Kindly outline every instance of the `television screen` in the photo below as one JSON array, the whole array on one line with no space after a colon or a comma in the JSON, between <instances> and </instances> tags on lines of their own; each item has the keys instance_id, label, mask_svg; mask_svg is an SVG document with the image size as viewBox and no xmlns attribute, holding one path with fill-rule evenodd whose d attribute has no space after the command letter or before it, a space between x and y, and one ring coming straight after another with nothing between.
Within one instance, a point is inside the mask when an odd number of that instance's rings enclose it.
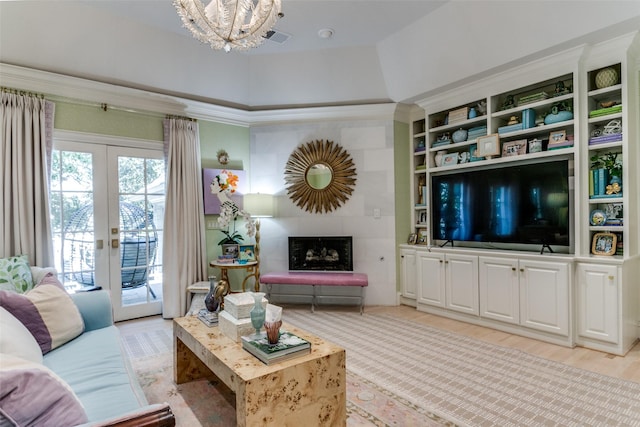
<instances>
[{"instance_id":1,"label":"television screen","mask_svg":"<svg viewBox=\"0 0 640 427\"><path fill-rule=\"evenodd\" d=\"M570 246L570 218L569 159L471 171L432 177L432 240L470 242L528 244Z\"/></svg>"}]
</instances>

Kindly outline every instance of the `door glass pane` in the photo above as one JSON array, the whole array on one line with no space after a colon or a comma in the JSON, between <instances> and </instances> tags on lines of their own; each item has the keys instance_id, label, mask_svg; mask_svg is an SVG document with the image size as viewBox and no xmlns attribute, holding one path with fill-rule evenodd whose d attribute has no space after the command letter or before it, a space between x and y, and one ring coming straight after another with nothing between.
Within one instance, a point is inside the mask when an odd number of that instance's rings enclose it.
<instances>
[{"instance_id":1,"label":"door glass pane","mask_svg":"<svg viewBox=\"0 0 640 427\"><path fill-rule=\"evenodd\" d=\"M63 284L69 289L77 289L94 285L95 263L93 208L93 170L92 165L93 155L89 153L54 150L52 154L52 163L50 188L51 202L51 214L55 260L55 267Z\"/></svg>"},{"instance_id":2,"label":"door glass pane","mask_svg":"<svg viewBox=\"0 0 640 427\"><path fill-rule=\"evenodd\" d=\"M120 248L122 299L123 306L162 301L162 259L161 248L162 226L164 215L164 162L160 160L130 157L118 157L120 233Z\"/></svg>"}]
</instances>

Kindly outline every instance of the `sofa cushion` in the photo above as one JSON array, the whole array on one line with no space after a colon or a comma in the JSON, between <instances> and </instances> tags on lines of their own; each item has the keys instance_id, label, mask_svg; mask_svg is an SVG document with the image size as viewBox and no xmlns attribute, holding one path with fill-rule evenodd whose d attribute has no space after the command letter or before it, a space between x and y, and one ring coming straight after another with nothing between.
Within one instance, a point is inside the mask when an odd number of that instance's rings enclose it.
<instances>
[{"instance_id":1,"label":"sofa cushion","mask_svg":"<svg viewBox=\"0 0 640 427\"><path fill-rule=\"evenodd\" d=\"M32 275L29 263L28 255L20 255L17 256L0 259L0 289L4 290L15 291L22 293L26 292L34 287Z\"/></svg>"},{"instance_id":2,"label":"sofa cushion","mask_svg":"<svg viewBox=\"0 0 640 427\"><path fill-rule=\"evenodd\" d=\"M0 354L0 424L8 421L8 425L27 426L35 425L45 427L73 426L87 422L88 418L79 400L69 386L48 368L41 364L32 362L12 355Z\"/></svg>"},{"instance_id":3,"label":"sofa cushion","mask_svg":"<svg viewBox=\"0 0 640 427\"><path fill-rule=\"evenodd\" d=\"M23 324L4 308L0 306L0 353L16 356L36 363L42 363L43 359L41 349L33 336Z\"/></svg>"},{"instance_id":4,"label":"sofa cushion","mask_svg":"<svg viewBox=\"0 0 640 427\"><path fill-rule=\"evenodd\" d=\"M45 355L43 363L63 379L74 390L84 407L90 421L98 421L120 415L147 405L147 401L121 345L120 333L115 325L86 332L69 343Z\"/></svg>"},{"instance_id":5,"label":"sofa cushion","mask_svg":"<svg viewBox=\"0 0 640 427\"><path fill-rule=\"evenodd\" d=\"M49 273L35 288L23 295L7 291L0 291L0 306L4 308L25 325L35 338L44 354L62 345L80 335L84 329L83 319L73 301L57 278Z\"/></svg>"}]
</instances>

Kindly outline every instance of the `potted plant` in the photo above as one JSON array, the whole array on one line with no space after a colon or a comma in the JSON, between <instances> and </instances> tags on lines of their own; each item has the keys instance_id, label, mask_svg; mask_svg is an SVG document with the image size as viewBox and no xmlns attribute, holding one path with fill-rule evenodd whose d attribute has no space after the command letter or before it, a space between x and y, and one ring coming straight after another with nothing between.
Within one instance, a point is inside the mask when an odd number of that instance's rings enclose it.
<instances>
[{"instance_id":1,"label":"potted plant","mask_svg":"<svg viewBox=\"0 0 640 427\"><path fill-rule=\"evenodd\" d=\"M622 163L618 159L618 153L610 152L603 155L595 155L591 157L591 169L598 169L603 168L607 170L610 180L614 180L614 176L620 184L622 177Z\"/></svg>"}]
</instances>

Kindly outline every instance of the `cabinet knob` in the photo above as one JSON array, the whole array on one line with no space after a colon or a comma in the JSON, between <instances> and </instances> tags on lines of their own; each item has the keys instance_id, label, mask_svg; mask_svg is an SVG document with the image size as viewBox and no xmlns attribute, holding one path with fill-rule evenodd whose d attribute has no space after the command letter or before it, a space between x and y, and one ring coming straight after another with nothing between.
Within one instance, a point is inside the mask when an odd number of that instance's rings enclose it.
<instances>
[{"instance_id":1,"label":"cabinet knob","mask_svg":"<svg viewBox=\"0 0 640 427\"><path fill-rule=\"evenodd\" d=\"M443 260L439 260L439 263L443 263Z\"/></svg>"},{"instance_id":2,"label":"cabinet knob","mask_svg":"<svg viewBox=\"0 0 640 427\"><path fill-rule=\"evenodd\" d=\"M524 272L525 271L524 268L520 268L520 272Z\"/></svg>"},{"instance_id":3,"label":"cabinet knob","mask_svg":"<svg viewBox=\"0 0 640 427\"><path fill-rule=\"evenodd\" d=\"M514 267L512 267L512 271L516 271L516 268Z\"/></svg>"},{"instance_id":4,"label":"cabinet knob","mask_svg":"<svg viewBox=\"0 0 640 427\"><path fill-rule=\"evenodd\" d=\"M611 282L612 281L614 280L614 276L613 275L609 275L608 278Z\"/></svg>"}]
</instances>

